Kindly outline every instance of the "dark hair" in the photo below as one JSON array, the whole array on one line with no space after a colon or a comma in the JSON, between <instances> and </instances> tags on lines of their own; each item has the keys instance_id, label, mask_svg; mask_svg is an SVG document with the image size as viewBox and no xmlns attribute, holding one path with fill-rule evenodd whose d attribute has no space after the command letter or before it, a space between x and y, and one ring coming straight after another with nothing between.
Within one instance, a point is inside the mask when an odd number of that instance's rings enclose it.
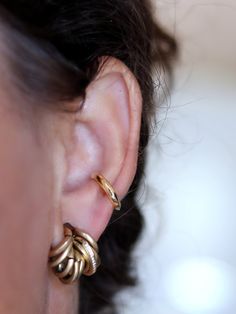
<instances>
[{"instance_id":1,"label":"dark hair","mask_svg":"<svg viewBox=\"0 0 236 314\"><path fill-rule=\"evenodd\" d=\"M2 0L0 4L0 21L4 30L3 35L8 47L6 55L8 61L14 72L12 79L22 95L36 104L43 103L47 106L53 103L66 110L71 110L63 107L66 100L71 100L77 97L86 98L86 87L93 79L99 70L100 65L99 61L101 56L113 56L124 62L131 70L139 82L143 99L143 106L137 172L130 188L126 196L122 201L122 213L114 212L106 229L98 241L102 263L95 274L90 277L82 276L80 280L80 314L94 314L106 309L108 313L116 313L113 297L123 287L136 285L137 278L129 272L133 267L131 256L131 252L141 232L143 224L143 219L137 204L136 196L144 171L149 133L155 117L155 107L153 99L154 87L152 76L152 68L155 63L158 72L161 68L170 72L173 60L177 50L175 40L164 31L154 20L151 13L151 5L147 0L22 0Z\"/></svg>"}]
</instances>

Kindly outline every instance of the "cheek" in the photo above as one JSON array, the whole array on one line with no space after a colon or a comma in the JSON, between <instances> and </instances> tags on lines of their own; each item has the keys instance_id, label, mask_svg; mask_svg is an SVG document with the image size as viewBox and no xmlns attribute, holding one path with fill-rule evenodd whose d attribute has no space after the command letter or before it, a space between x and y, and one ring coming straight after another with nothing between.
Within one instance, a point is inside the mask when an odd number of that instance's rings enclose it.
<instances>
[{"instance_id":1,"label":"cheek","mask_svg":"<svg viewBox=\"0 0 236 314\"><path fill-rule=\"evenodd\" d=\"M50 157L46 147L42 144L36 130L28 124L26 125L21 118L15 118L14 115L5 115L0 117L0 258L1 262L0 273L0 293L1 297L0 304L0 314L6 309L12 308L8 312L27 313L36 313L43 312L43 301L46 296L47 256L50 243L50 238L52 194L52 170Z\"/></svg>"}]
</instances>

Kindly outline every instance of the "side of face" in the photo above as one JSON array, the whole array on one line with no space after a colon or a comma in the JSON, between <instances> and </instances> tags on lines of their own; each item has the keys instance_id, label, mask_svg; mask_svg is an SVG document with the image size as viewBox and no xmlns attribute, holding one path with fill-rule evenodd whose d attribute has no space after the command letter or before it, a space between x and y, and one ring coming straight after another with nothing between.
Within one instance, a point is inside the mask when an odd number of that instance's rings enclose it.
<instances>
[{"instance_id":1,"label":"side of face","mask_svg":"<svg viewBox=\"0 0 236 314\"><path fill-rule=\"evenodd\" d=\"M40 313L42 305L37 295L42 295L42 291L46 291L47 275L45 265L47 258L47 250L50 243L50 227L52 223L52 214L54 191L53 168L52 157L47 145L52 144L46 124L42 115L38 114L18 97L11 96L13 87L0 79L0 195L0 257L1 261L0 274L1 279L0 288L1 299L0 304L0 313ZM38 311L33 311L36 307Z\"/></svg>"},{"instance_id":2,"label":"side of face","mask_svg":"<svg viewBox=\"0 0 236 314\"><path fill-rule=\"evenodd\" d=\"M57 244L63 237L63 223L68 222L77 227L85 230L97 240L106 228L113 211L111 203L101 192L98 186L91 178L92 173L100 172L111 182L120 199L126 195L136 173L142 105L142 98L138 83L127 67L117 59L109 58L93 81L87 88L83 108L75 113L50 109L43 104L36 106L29 101L26 95L18 92L16 87L10 78L14 75L0 49L0 172L2 180L0 182L0 255L1 262L0 273L0 313L18 313L75 313L78 306L77 285L66 286L62 284L48 267L48 253L51 245ZM78 107L82 99L77 98L65 105ZM3 40L0 45L4 45Z\"/></svg>"}]
</instances>

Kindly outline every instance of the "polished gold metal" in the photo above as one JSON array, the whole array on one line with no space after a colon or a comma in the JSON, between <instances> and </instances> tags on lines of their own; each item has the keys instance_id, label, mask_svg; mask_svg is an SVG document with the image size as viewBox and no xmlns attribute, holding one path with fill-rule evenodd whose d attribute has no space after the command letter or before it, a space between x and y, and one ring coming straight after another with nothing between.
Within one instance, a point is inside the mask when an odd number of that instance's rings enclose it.
<instances>
[{"instance_id":1,"label":"polished gold metal","mask_svg":"<svg viewBox=\"0 0 236 314\"><path fill-rule=\"evenodd\" d=\"M104 192L105 192L112 203L115 210L120 210L121 208L121 204L120 200L119 200L117 195L111 184L103 175L99 174L94 174L96 175L92 175L92 179L93 179L97 182Z\"/></svg>"},{"instance_id":2,"label":"polished gold metal","mask_svg":"<svg viewBox=\"0 0 236 314\"><path fill-rule=\"evenodd\" d=\"M87 276L90 276L94 274L101 263L100 258L98 254L99 250L98 246L95 240L87 233L79 229L74 227L67 222L64 226L64 234L65 236L59 244L54 247L52 247L49 253L49 263L53 270L56 275L63 283L68 284L75 282L83 274Z\"/></svg>"}]
</instances>

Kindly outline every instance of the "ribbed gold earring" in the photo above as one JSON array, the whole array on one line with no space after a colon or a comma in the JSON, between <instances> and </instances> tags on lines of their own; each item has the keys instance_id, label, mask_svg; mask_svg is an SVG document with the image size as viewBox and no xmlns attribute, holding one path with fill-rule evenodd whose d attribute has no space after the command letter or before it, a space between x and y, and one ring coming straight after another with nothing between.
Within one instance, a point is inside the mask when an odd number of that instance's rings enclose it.
<instances>
[{"instance_id":1,"label":"ribbed gold earring","mask_svg":"<svg viewBox=\"0 0 236 314\"><path fill-rule=\"evenodd\" d=\"M53 270L56 275L63 283L68 284L75 282L82 274L89 276L93 275L96 271L101 262L98 254L99 250L96 241L87 233L74 227L68 223L64 223L64 239L60 243L50 250L49 255L49 263Z\"/></svg>"}]
</instances>

